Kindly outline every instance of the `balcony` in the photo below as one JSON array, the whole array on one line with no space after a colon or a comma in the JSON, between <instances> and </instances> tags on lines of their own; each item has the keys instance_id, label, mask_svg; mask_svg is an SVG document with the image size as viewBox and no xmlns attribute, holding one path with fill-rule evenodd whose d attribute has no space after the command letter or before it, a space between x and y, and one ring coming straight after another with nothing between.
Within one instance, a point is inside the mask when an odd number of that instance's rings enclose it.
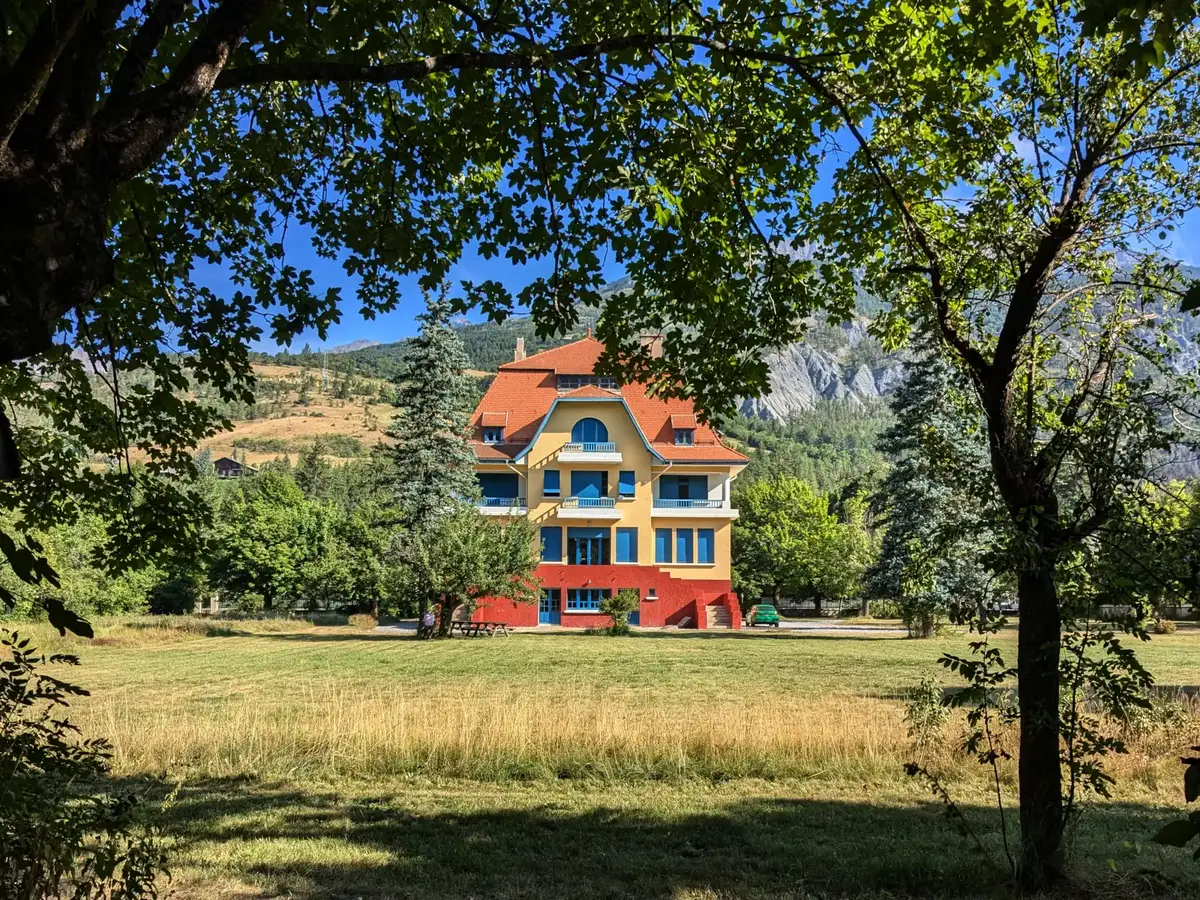
<instances>
[{"instance_id":1,"label":"balcony","mask_svg":"<svg viewBox=\"0 0 1200 900\"><path fill-rule=\"evenodd\" d=\"M557 512L559 518L602 519L621 519L622 512L616 508L616 499L609 497L577 497L573 496L562 499Z\"/></svg>"},{"instance_id":2,"label":"balcony","mask_svg":"<svg viewBox=\"0 0 1200 900\"><path fill-rule=\"evenodd\" d=\"M652 516L657 517L718 518L736 519L739 512L728 505L728 501L721 499L668 499L656 497L653 501Z\"/></svg>"},{"instance_id":3,"label":"balcony","mask_svg":"<svg viewBox=\"0 0 1200 900\"><path fill-rule=\"evenodd\" d=\"M565 462L620 463L623 459L614 442L568 442L563 445L558 454L558 461Z\"/></svg>"},{"instance_id":4,"label":"balcony","mask_svg":"<svg viewBox=\"0 0 1200 900\"><path fill-rule=\"evenodd\" d=\"M526 497L484 497L476 500L476 506L482 514L500 516L526 515L528 510Z\"/></svg>"}]
</instances>

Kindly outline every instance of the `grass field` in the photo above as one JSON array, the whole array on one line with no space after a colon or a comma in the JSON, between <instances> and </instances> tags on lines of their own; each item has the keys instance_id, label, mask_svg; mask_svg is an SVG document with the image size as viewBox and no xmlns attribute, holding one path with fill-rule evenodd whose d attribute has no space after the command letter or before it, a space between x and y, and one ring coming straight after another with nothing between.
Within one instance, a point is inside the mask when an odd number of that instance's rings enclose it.
<instances>
[{"instance_id":1,"label":"grass field","mask_svg":"<svg viewBox=\"0 0 1200 900\"><path fill-rule=\"evenodd\" d=\"M88 645L36 629L46 649L73 649L84 661L75 678L94 692L71 712L85 731L114 741L116 774L155 801L177 786L179 794L163 815L176 849L176 890L181 897L554 897L775 898L815 896L988 895L999 876L949 828L926 786L905 779L900 766L918 755L904 727L904 692L931 671L941 649L963 649L963 635L923 642L867 635L646 634L620 639L556 633L422 643L406 637L284 623L141 622L103 623ZM1090 805L1072 836L1079 876L1124 893L1142 868L1162 869L1193 890L1197 871L1182 855L1144 842L1181 802L1179 750L1199 738L1196 717L1135 736L1130 754L1112 763L1120 782L1113 801ZM955 750L962 724L952 721L940 745L919 757L942 776L977 828L988 855L1001 855L1002 839L982 773ZM1162 685L1200 685L1200 631L1182 630L1143 647L1142 656Z\"/></svg>"}]
</instances>

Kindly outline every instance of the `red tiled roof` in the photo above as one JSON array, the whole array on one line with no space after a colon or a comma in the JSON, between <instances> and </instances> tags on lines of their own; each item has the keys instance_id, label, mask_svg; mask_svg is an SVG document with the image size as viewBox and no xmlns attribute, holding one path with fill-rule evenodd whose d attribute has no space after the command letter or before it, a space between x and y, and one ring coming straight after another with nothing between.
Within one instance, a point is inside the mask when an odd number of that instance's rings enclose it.
<instances>
[{"instance_id":1,"label":"red tiled roof","mask_svg":"<svg viewBox=\"0 0 1200 900\"><path fill-rule=\"evenodd\" d=\"M480 425L484 427L506 427L508 420L508 412L482 412L480 419Z\"/></svg>"},{"instance_id":2,"label":"red tiled roof","mask_svg":"<svg viewBox=\"0 0 1200 900\"><path fill-rule=\"evenodd\" d=\"M502 365L472 418L473 438L472 445L480 461L501 461L515 457L530 441L557 398L624 399L646 438L661 456L670 461L733 464L746 463L747 457L723 444L713 427L697 422L693 403L689 400L648 395L645 384L635 383L623 386L619 392L589 385L561 394L556 389L556 374L591 375L603 348L602 342L589 337L571 344L531 356L524 360ZM484 417L494 415L497 410L507 411L508 418L504 445L482 444L480 440ZM689 446L676 446L673 440L675 427L694 428L694 444ZM677 421L690 423L676 426Z\"/></svg>"},{"instance_id":3,"label":"red tiled roof","mask_svg":"<svg viewBox=\"0 0 1200 900\"><path fill-rule=\"evenodd\" d=\"M604 344L595 338L588 337L578 341L538 353L521 360L503 364L499 367L500 371L523 371L534 370L551 371L557 374L580 375L588 375L593 374L595 366L604 348Z\"/></svg>"}]
</instances>

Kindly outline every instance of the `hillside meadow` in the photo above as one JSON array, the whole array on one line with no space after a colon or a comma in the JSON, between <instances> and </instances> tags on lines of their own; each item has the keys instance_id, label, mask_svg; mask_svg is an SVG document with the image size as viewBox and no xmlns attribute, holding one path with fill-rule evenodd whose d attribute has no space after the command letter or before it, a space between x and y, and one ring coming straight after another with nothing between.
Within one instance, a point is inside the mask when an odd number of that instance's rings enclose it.
<instances>
[{"instance_id":1,"label":"hillside meadow","mask_svg":"<svg viewBox=\"0 0 1200 900\"><path fill-rule=\"evenodd\" d=\"M1003 857L1003 840L984 773L957 750L963 725L956 716L929 749L916 749L904 721L907 691L927 675L954 684L934 663L941 650L964 651L964 634L923 641L863 633L643 633L625 639L550 632L423 643L403 635L282 621L236 622L149 618L102 621L93 642L61 637L40 625L31 630L45 650L78 652L84 665L70 675L93 692L70 712L86 733L113 741L115 776L157 808L174 849L174 885L180 897L556 897L773 898L827 896L985 896L1003 876L983 860ZM1182 802L1178 751L1200 739L1195 707L1172 688L1200 684L1200 631L1186 627L1141 648L1173 714L1128 732L1132 752L1110 764L1119 782L1112 801L1090 801L1071 838L1078 871L1097 890L1125 895L1146 883L1141 870L1156 869L1179 881L1160 890L1194 890L1197 871L1183 855L1145 842ZM954 833L927 785L904 777L902 764L913 758L937 773L976 828L984 854ZM1008 795L1016 773L1003 771ZM1012 634L998 640L1015 653Z\"/></svg>"}]
</instances>

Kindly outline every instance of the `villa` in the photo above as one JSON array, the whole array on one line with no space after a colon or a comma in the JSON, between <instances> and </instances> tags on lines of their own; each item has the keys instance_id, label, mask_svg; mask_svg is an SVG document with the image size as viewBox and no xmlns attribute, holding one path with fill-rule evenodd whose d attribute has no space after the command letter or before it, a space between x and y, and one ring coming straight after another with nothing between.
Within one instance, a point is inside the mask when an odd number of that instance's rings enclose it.
<instances>
[{"instance_id":1,"label":"villa","mask_svg":"<svg viewBox=\"0 0 1200 900\"><path fill-rule=\"evenodd\" d=\"M606 625L611 620L598 612L603 599L621 589L636 589L641 597L641 609L631 617L631 625L740 628L740 614L730 579L730 525L738 514L730 502L730 483L749 460L723 443L712 427L698 421L691 401L650 396L642 383L623 385L593 372L604 345L590 337L526 358L520 341L513 362L502 365L472 417L472 442L482 494L481 515L528 516L539 528L541 560L537 570L543 589L538 607L497 598L480 603L474 618L520 626L551 625L582 627Z\"/></svg>"}]
</instances>

